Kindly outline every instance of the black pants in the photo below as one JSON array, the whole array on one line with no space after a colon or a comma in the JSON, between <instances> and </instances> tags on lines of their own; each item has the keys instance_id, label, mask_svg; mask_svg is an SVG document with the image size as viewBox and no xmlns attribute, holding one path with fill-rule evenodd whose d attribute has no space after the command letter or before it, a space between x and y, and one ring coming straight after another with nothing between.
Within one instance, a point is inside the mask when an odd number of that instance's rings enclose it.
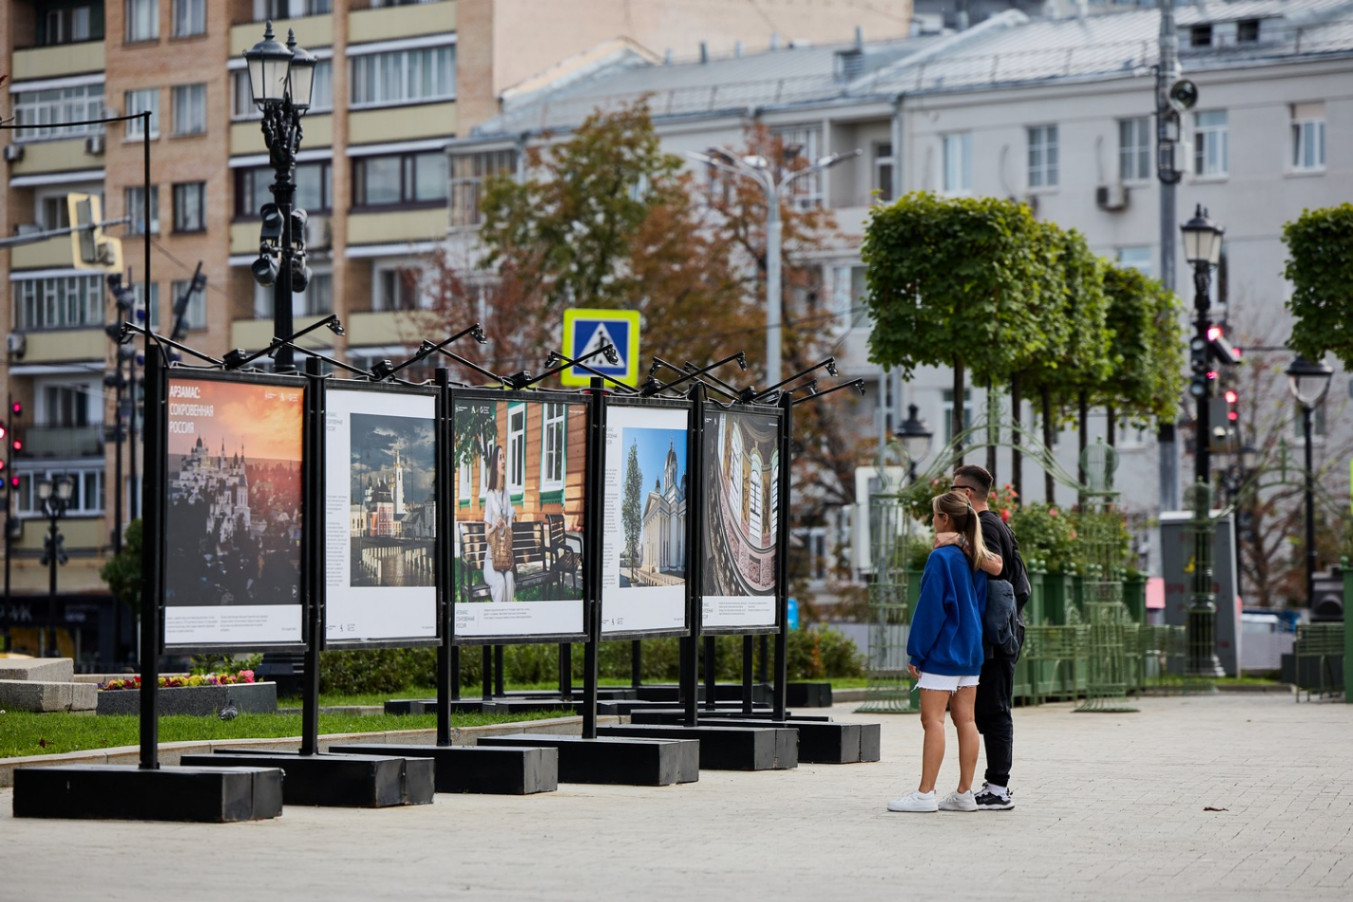
<instances>
[{"instance_id":1,"label":"black pants","mask_svg":"<svg viewBox=\"0 0 1353 902\"><path fill-rule=\"evenodd\" d=\"M983 663L975 701L975 723L984 740L987 764L984 778L989 784L1008 787L1013 754L1013 721L1012 716L1013 688L1016 660L997 654Z\"/></svg>"}]
</instances>

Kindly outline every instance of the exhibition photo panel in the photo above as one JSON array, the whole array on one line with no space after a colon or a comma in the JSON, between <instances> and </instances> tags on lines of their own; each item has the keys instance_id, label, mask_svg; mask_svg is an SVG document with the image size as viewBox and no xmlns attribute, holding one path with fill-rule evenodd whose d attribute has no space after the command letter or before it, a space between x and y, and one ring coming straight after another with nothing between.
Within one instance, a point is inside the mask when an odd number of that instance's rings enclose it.
<instances>
[{"instance_id":1,"label":"exhibition photo panel","mask_svg":"<svg viewBox=\"0 0 1353 902\"><path fill-rule=\"evenodd\" d=\"M776 627L776 540L779 512L779 411L751 412L739 409L723 410L712 406L705 409L703 457L704 479L702 498L704 505L702 540L704 555L702 619L702 632L734 632Z\"/></svg>"},{"instance_id":2,"label":"exhibition photo panel","mask_svg":"<svg viewBox=\"0 0 1353 902\"><path fill-rule=\"evenodd\" d=\"M325 644L331 646L429 642L438 640L435 570L436 528L435 464L436 456L436 390L378 385L343 387L329 386L325 394Z\"/></svg>"},{"instance_id":3,"label":"exhibition photo panel","mask_svg":"<svg viewBox=\"0 0 1353 902\"><path fill-rule=\"evenodd\" d=\"M583 543L587 417L587 400L575 394L452 389L451 403L454 462L455 528L452 596L454 641L467 644L534 639L585 638L583 555L588 552Z\"/></svg>"},{"instance_id":4,"label":"exhibition photo panel","mask_svg":"<svg viewBox=\"0 0 1353 902\"><path fill-rule=\"evenodd\" d=\"M602 598L601 625L602 635L677 634L688 630L687 571L688 442L690 433L690 406L684 402L626 402L613 398L607 400L603 500Z\"/></svg>"},{"instance_id":5,"label":"exhibition photo panel","mask_svg":"<svg viewBox=\"0 0 1353 902\"><path fill-rule=\"evenodd\" d=\"M165 497L164 645L167 650L212 647L252 648L302 643L301 555L303 482L302 457L304 383L297 378L233 375L225 378L199 374L192 376L171 375L167 378Z\"/></svg>"}]
</instances>

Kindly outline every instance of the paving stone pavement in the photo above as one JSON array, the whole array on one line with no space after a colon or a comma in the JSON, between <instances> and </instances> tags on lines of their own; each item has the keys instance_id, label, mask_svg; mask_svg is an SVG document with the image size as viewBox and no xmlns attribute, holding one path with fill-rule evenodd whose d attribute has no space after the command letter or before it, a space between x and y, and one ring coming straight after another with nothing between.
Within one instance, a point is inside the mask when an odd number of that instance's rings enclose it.
<instances>
[{"instance_id":1,"label":"paving stone pavement","mask_svg":"<svg viewBox=\"0 0 1353 902\"><path fill-rule=\"evenodd\" d=\"M524 797L438 795L433 805L381 810L290 807L273 821L225 825L13 819L11 789L0 790L0 899L210 900L270 899L709 900L1089 899L1346 900L1353 898L1353 707L1339 702L1296 703L1286 693L1141 698L1138 713L1075 714L1068 703L1016 710L1016 809L1005 812L898 814L885 812L885 801L913 789L919 772L921 726L914 715L859 715L847 704L831 711L836 719L881 722L883 761L858 765L808 765L782 772L702 772L698 783L658 788L564 784L554 793ZM953 732L940 789L957 780Z\"/></svg>"}]
</instances>

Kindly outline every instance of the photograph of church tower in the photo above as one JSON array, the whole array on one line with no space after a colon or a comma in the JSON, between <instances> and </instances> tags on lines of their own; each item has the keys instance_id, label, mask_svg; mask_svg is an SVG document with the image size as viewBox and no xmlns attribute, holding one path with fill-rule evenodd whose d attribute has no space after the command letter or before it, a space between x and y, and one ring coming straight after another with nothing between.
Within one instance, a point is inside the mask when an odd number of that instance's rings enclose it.
<instances>
[{"instance_id":1,"label":"photograph of church tower","mask_svg":"<svg viewBox=\"0 0 1353 902\"><path fill-rule=\"evenodd\" d=\"M351 487L350 494L351 585L390 587L433 586L435 517L434 474L435 441L433 421L423 418L355 413L350 418Z\"/></svg>"}]
</instances>

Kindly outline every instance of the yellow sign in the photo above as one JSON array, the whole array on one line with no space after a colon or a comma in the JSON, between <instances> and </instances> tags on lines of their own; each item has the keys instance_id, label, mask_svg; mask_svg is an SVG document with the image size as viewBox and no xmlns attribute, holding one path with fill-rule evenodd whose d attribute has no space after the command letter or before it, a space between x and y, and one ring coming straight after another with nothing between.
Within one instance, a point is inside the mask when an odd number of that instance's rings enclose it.
<instances>
[{"instance_id":1,"label":"yellow sign","mask_svg":"<svg viewBox=\"0 0 1353 902\"><path fill-rule=\"evenodd\" d=\"M74 267L80 269L95 269L112 272L122 272L123 266L121 240L106 236L102 229L101 201L98 195L71 193L67 195L69 218L73 230L71 234Z\"/></svg>"}]
</instances>

